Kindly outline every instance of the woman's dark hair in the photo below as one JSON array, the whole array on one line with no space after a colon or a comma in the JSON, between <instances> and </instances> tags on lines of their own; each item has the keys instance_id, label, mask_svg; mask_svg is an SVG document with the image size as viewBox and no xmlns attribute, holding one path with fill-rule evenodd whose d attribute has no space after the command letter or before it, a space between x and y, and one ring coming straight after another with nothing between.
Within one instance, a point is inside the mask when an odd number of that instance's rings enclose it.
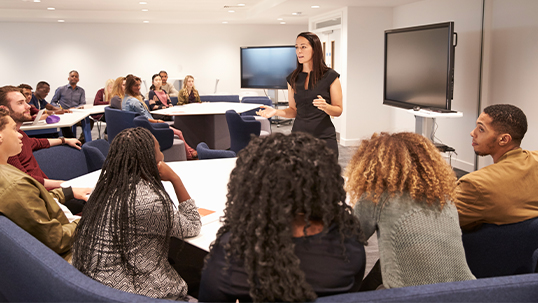
<instances>
[{"instance_id":1,"label":"woman's dark hair","mask_svg":"<svg viewBox=\"0 0 538 303\"><path fill-rule=\"evenodd\" d=\"M230 234L229 242L224 247L228 264L232 260L241 260L248 277L251 298L255 301L311 301L316 299L316 295L311 286L306 282L304 273L299 266L300 261L294 252L292 223L296 216L304 214L305 225L304 234L311 225L310 220L322 221L325 234L331 225L337 225L340 234L344 258L346 254L344 242L346 238L357 238L362 244L366 242L357 219L352 213L352 208L345 203L346 194L343 188L344 182L339 165L333 152L327 147L325 142L305 133L294 133L290 135L276 133L264 138L253 138L248 146L239 153L235 167L230 176L226 205L222 221L223 225L218 232L212 247L219 245L222 236L226 233Z\"/></svg>"},{"instance_id":2,"label":"woman's dark hair","mask_svg":"<svg viewBox=\"0 0 538 303\"><path fill-rule=\"evenodd\" d=\"M133 75L128 75L125 80L126 80L125 91L125 95L128 95L134 97L138 99L142 102L140 95L133 92L132 87L138 83L136 82L140 82L141 80L140 78Z\"/></svg>"},{"instance_id":3,"label":"woman's dark hair","mask_svg":"<svg viewBox=\"0 0 538 303\"><path fill-rule=\"evenodd\" d=\"M155 88L154 84L153 83L154 79L158 76L160 77L160 74L154 74L152 77L152 85L150 86L150 90L154 90Z\"/></svg>"},{"instance_id":4,"label":"woman's dark hair","mask_svg":"<svg viewBox=\"0 0 538 303\"><path fill-rule=\"evenodd\" d=\"M145 275L149 275L157 268L162 267L161 262L167 262L167 254L161 255L155 267L149 266L144 272L132 265L141 262L144 257L137 254L137 248L142 244L136 241L142 231L137 224L138 217L136 209L137 201L137 186L143 179L158 198L155 203L165 212L166 222L158 222L166 228L166 235L160 239L168 248L173 222L173 205L162 184L155 157L155 140L152 134L146 129L138 127L126 129L119 133L114 139L112 143L98 181L94 190L84 207L84 212L75 232L73 247L73 262L81 272L89 276L96 274L96 269L108 261L104 250L121 256L121 266L126 270L131 272L133 284L141 286ZM100 240L110 238L111 243L104 243ZM104 244L110 244L104 249ZM99 250L95 253L89 252Z\"/></svg>"},{"instance_id":5,"label":"woman's dark hair","mask_svg":"<svg viewBox=\"0 0 538 303\"><path fill-rule=\"evenodd\" d=\"M308 40L310 45L313 50L313 61L312 72L310 78L311 83L312 81L312 86L315 86L329 68L325 63L324 59L324 55L319 37L315 34L311 32L301 32L297 37L302 37ZM296 92L296 81L297 77L303 70L303 64L299 63L297 58L297 67L292 73L290 79L290 84L293 90Z\"/></svg>"}]
</instances>

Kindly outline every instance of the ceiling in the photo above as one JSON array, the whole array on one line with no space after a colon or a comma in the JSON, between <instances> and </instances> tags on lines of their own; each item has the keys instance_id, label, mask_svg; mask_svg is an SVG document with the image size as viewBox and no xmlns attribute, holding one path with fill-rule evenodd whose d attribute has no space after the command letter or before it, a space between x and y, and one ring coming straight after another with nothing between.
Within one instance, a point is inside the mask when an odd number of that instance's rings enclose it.
<instances>
[{"instance_id":1,"label":"ceiling","mask_svg":"<svg viewBox=\"0 0 538 303\"><path fill-rule=\"evenodd\" d=\"M221 24L227 22L227 24L279 24L283 22L287 24L307 24L308 18L347 6L392 7L419 1L420 0L0 0L0 22L53 22L78 23L141 23L164 24ZM320 8L312 8L315 4Z\"/></svg>"}]
</instances>

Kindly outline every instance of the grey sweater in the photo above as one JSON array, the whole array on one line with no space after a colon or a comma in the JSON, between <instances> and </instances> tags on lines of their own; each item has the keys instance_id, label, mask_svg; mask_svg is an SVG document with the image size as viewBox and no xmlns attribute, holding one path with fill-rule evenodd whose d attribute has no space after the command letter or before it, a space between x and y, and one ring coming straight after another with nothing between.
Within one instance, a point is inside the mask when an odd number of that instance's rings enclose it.
<instances>
[{"instance_id":1,"label":"grey sweater","mask_svg":"<svg viewBox=\"0 0 538 303\"><path fill-rule=\"evenodd\" d=\"M461 238L457 209L452 202L447 203L441 211L438 203L430 206L425 202L416 202L406 193L400 196L391 197L387 194L383 194L377 204L362 198L357 202L354 208L355 215L359 218L363 231L368 238L377 230L383 284L385 288L395 288L409 286L475 279L466 262L465 254Z\"/></svg>"}]
</instances>

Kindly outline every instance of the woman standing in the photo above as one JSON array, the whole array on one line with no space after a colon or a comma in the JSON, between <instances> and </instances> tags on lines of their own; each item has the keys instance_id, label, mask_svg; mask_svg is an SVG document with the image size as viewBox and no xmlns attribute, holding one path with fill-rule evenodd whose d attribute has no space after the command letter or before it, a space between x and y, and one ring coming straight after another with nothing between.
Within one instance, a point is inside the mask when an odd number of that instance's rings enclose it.
<instances>
[{"instance_id":1,"label":"woman standing","mask_svg":"<svg viewBox=\"0 0 538 303\"><path fill-rule=\"evenodd\" d=\"M183 88L179 91L178 96L178 105L182 105L190 103L201 103L200 97L199 94L194 85L194 80L193 76L189 75L187 75L184 80L183 83Z\"/></svg>"},{"instance_id":2,"label":"woman standing","mask_svg":"<svg viewBox=\"0 0 538 303\"><path fill-rule=\"evenodd\" d=\"M150 123L164 123L164 120L155 120L152 116L147 106L140 95L141 79L132 75L128 75L126 79L125 90L125 95L122 102L121 106L122 110L127 111L131 111L139 114L146 117ZM169 126L173 131L175 135L185 143L186 155L189 160L197 159L197 151L190 147L187 143L183 136L181 131Z\"/></svg>"},{"instance_id":3,"label":"woman standing","mask_svg":"<svg viewBox=\"0 0 538 303\"><path fill-rule=\"evenodd\" d=\"M287 78L289 107L283 110L278 110L271 107L263 106L264 110L258 111L258 115L268 118L275 116L296 119L291 132L306 132L311 134L315 137L324 140L329 148L333 150L338 157L338 146L335 128L331 120L331 116L339 117L343 112L342 97L342 91L338 73L326 66L320 40L313 32L303 32L298 35L296 41L297 68Z\"/></svg>"},{"instance_id":4,"label":"woman standing","mask_svg":"<svg viewBox=\"0 0 538 303\"><path fill-rule=\"evenodd\" d=\"M172 103L169 96L167 92L161 88L162 86L162 80L160 74L154 74L152 77L152 86L150 87L149 98L148 97L149 102L149 106L151 110L156 110L171 107L173 107Z\"/></svg>"},{"instance_id":5,"label":"woman standing","mask_svg":"<svg viewBox=\"0 0 538 303\"><path fill-rule=\"evenodd\" d=\"M201 228L200 216L194 201L190 197L179 176L165 163L157 141L148 130L141 128L130 128L122 131L115 137L95 188L86 205L85 210L76 230L73 246L73 265L84 274L108 286L124 291L151 297L178 300L187 299L187 286L185 282L172 267L168 261L170 237L184 238L198 235ZM171 181L179 202L177 209L165 190L161 181Z\"/></svg>"},{"instance_id":6,"label":"woman standing","mask_svg":"<svg viewBox=\"0 0 538 303\"><path fill-rule=\"evenodd\" d=\"M347 204L340 167L325 143L305 133L298 132L287 135L276 133L264 138L253 138L250 143L238 156L235 167L230 176L223 226L218 230L216 242L212 245L202 276L199 295L200 302L240 302L313 301L318 297L359 290L365 268L365 255L364 246L366 242L358 221Z\"/></svg>"},{"instance_id":7,"label":"woman standing","mask_svg":"<svg viewBox=\"0 0 538 303\"><path fill-rule=\"evenodd\" d=\"M347 184L346 189L355 205L354 210L367 237L377 231L380 256L380 269L384 288L391 288L475 279L467 264L462 242L457 209L454 203L456 179L454 173L435 147L429 140L420 135L412 133L375 134L369 139L362 142L346 169Z\"/></svg>"}]
</instances>

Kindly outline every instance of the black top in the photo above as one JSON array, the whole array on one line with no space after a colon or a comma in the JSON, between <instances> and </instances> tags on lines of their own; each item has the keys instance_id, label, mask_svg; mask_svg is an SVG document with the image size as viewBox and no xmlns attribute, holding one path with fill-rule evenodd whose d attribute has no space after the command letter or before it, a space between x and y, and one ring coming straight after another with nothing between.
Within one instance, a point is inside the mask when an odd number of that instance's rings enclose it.
<instances>
[{"instance_id":1,"label":"black top","mask_svg":"<svg viewBox=\"0 0 538 303\"><path fill-rule=\"evenodd\" d=\"M156 110L160 109L165 108L168 103L168 99L163 100L161 100L154 90L150 90L148 98L149 101L153 100L154 96L157 95L157 99L158 99L154 104L150 104L150 110ZM164 92L167 97L168 98L168 94L165 89L161 90Z\"/></svg>"},{"instance_id":2,"label":"black top","mask_svg":"<svg viewBox=\"0 0 538 303\"><path fill-rule=\"evenodd\" d=\"M329 115L324 112L313 105L313 100L319 98L316 96L320 95L325 99L328 104L331 104L330 87L333 82L340 76L335 70L329 69L316 84L315 87L312 87L312 77L309 77L308 89L305 91L305 82L308 74L304 72L299 73L296 80L296 84L294 98L296 104L297 112L296 118L291 132L300 131L312 134L315 137L321 139L332 139L336 140L336 134L334 126ZM290 83L291 74L285 79Z\"/></svg>"},{"instance_id":3,"label":"black top","mask_svg":"<svg viewBox=\"0 0 538 303\"><path fill-rule=\"evenodd\" d=\"M318 296L325 296L353 291L358 291L365 271L365 255L364 246L356 240L347 239L345 245L347 261L345 259L340 241L340 235L336 226L332 226L326 235L321 234L299 238L292 238L295 245L295 253L300 260L300 268L305 274L306 282L310 284ZM241 301L253 301L249 294L250 287L247 281L248 274L244 271L242 262L231 260L229 270L223 270L226 265L224 246L228 243L230 234L226 233L222 237L219 245L212 248L212 255L202 273L200 289L198 298L200 302L235 302L237 298Z\"/></svg>"}]
</instances>

